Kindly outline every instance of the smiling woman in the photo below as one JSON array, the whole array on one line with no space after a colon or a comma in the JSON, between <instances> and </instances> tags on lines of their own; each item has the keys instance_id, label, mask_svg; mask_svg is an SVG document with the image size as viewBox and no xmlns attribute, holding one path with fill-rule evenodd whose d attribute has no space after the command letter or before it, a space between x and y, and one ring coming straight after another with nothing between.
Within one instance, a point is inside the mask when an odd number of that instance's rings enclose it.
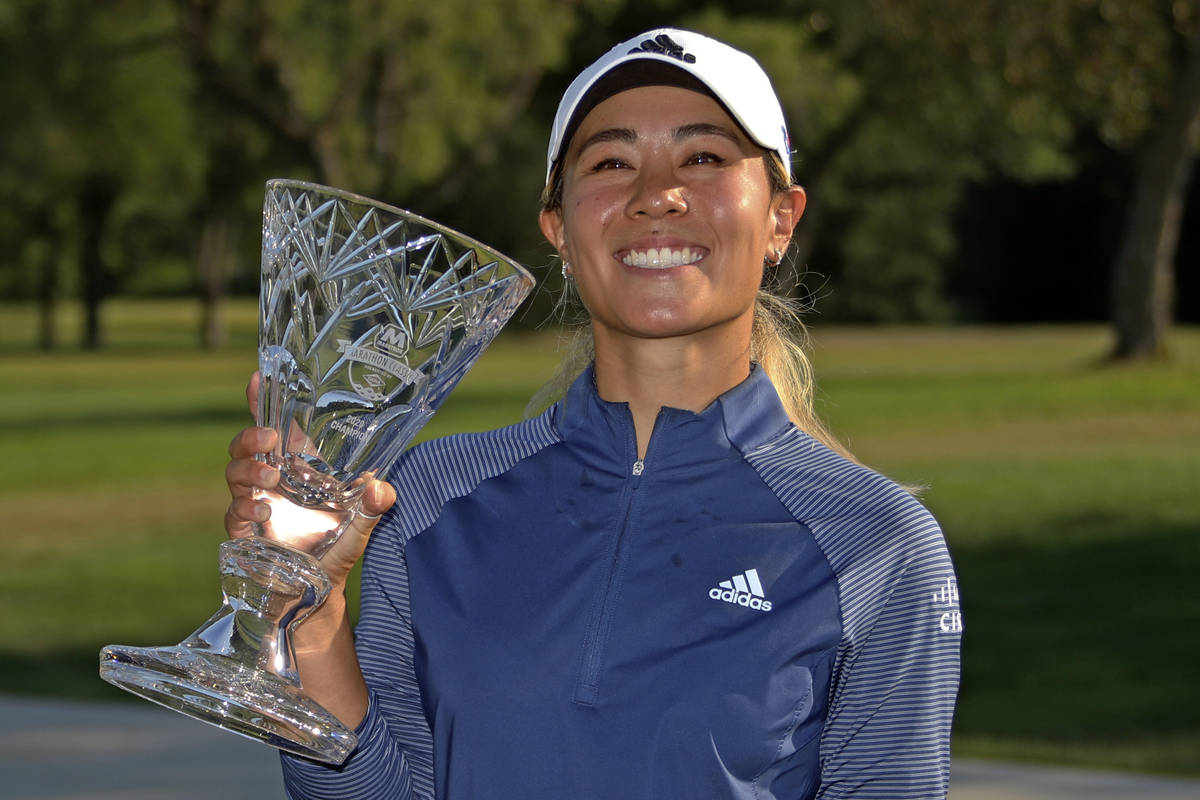
<instances>
[{"instance_id":1,"label":"smiling woman","mask_svg":"<svg viewBox=\"0 0 1200 800\"><path fill-rule=\"evenodd\" d=\"M804 209L805 193L792 183L784 117L768 77L750 56L697 33L661 28L618 45L581 74L565 92L551 134L541 225L588 310L591 347L562 398L538 416L509 428L425 442L404 454L388 483L372 482L363 508L383 517L358 519L322 564L339 590L365 547L359 624L351 636L341 590L296 631L297 662L308 693L357 732L359 746L339 769L284 755L285 776L291 797L588 798L944 798L962 624L956 579L939 526L911 494L837 451L812 414L807 361L782 330L778 304L761 291L765 269L778 262ZM229 532L237 536L270 513L251 495L278 479L253 456L270 448L270 433L249 428L231 446Z\"/></svg>"},{"instance_id":2,"label":"smiling woman","mask_svg":"<svg viewBox=\"0 0 1200 800\"><path fill-rule=\"evenodd\" d=\"M813 374L805 349L805 331L795 302L764 287L763 268L770 269L781 263L792 229L804 211L804 190L791 183L786 132L781 117L759 113L757 117L763 143L752 142L724 104L717 106L716 122L686 122L671 130L671 138L679 147L682 166L707 167L750 167L754 174L761 162L772 204L767 222L774 225L777 233L763 262L748 258L745 274L756 288L748 357L768 373L790 418L801 429L843 457L854 458L828 430L813 408ZM714 105L720 102L705 83L669 63L637 59L621 62L597 78L593 70L585 71L571 88L576 89L594 80L567 123L562 115L571 109L569 90L554 129L541 223L546 236L562 255L564 187L570 168L563 168L557 131L569 125L564 140L573 142L568 158L575 157L574 168L593 171L634 168L635 164L618 158L608 159L591 152L601 145L633 147L639 143L638 131L628 128L602 128L590 136L576 136L580 114L601 105L636 102L639 86L668 95L644 100L648 121L663 126L658 118L665 110L675 111L675 101L700 107L701 116L714 116ZM592 324L579 327L557 374L529 405L539 409L555 398L596 358ZM697 263L709 254L702 247L683 246L625 250L618 256L626 266L659 269ZM751 79L737 90L765 96L743 100L743 107L775 100L773 92L755 62L741 62ZM745 193L735 193L726 201L742 207L763 188L757 173L749 176ZM567 297L584 290L567 280ZM564 278L575 276L564 254ZM717 143L705 150L705 137L717 137ZM586 118L591 128L601 124L589 113ZM782 131L782 145L769 132ZM737 81L743 76L735 69L729 77ZM675 216L687 208L670 209ZM740 334L730 344L745 341Z\"/></svg>"},{"instance_id":3,"label":"smiling woman","mask_svg":"<svg viewBox=\"0 0 1200 800\"><path fill-rule=\"evenodd\" d=\"M794 186L772 191L763 149L751 141L711 95L675 86L644 86L622 91L596 104L576 130L575 140L557 167L563 182L561 207L543 210L540 219L544 234L560 253L590 315L600 395L629 395L639 433L639 454L644 454L657 409L663 405L698 411L749 375L751 333L764 264L778 260L804 207L804 190ZM630 392L653 395L643 405Z\"/></svg>"},{"instance_id":4,"label":"smiling woman","mask_svg":"<svg viewBox=\"0 0 1200 800\"><path fill-rule=\"evenodd\" d=\"M564 208L541 214L542 230L568 264L591 318L598 358L612 363L597 372L602 396L608 380L634 381L615 375L617 368L664 378L664 387L647 387L655 394L667 391L666 405L700 411L719 394L744 379L749 373L749 340L757 291L762 281L764 261L785 247L804 200L800 188L773 195L768 185L762 151L745 136L712 98L682 88L655 86L626 90L596 105L579 128L576 138L584 140L564 157Z\"/></svg>"}]
</instances>

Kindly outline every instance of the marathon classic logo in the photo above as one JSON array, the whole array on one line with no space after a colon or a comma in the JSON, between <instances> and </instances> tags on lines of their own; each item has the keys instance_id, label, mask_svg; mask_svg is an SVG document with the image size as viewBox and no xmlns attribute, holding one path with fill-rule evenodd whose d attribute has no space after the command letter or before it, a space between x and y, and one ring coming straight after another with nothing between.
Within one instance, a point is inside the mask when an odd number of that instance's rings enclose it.
<instances>
[{"instance_id":1,"label":"marathon classic logo","mask_svg":"<svg viewBox=\"0 0 1200 800\"><path fill-rule=\"evenodd\" d=\"M378 330L374 338L374 345L380 351L396 357L402 357L406 354L408 347L408 337L403 328L393 324L388 324Z\"/></svg>"},{"instance_id":2,"label":"marathon classic logo","mask_svg":"<svg viewBox=\"0 0 1200 800\"><path fill-rule=\"evenodd\" d=\"M751 569L741 574L735 575L729 580L722 581L715 587L709 590L709 598L714 599L768 613L772 608L772 602L765 599L763 588L756 569Z\"/></svg>"},{"instance_id":3,"label":"marathon classic logo","mask_svg":"<svg viewBox=\"0 0 1200 800\"><path fill-rule=\"evenodd\" d=\"M415 384L423 378L420 372L411 368L406 362L409 345L409 337L404 329L394 324L388 324L375 331L366 344L361 345L339 338L337 351L348 361L350 383L355 392L371 402L381 402L404 386Z\"/></svg>"},{"instance_id":4,"label":"marathon classic logo","mask_svg":"<svg viewBox=\"0 0 1200 800\"><path fill-rule=\"evenodd\" d=\"M396 325L388 324L376 332L368 346L355 345L352 341L339 339L337 350L350 362L367 365L407 382L413 382L420 377L420 373L410 367L402 359L406 356L408 349L408 337L404 330Z\"/></svg>"}]
</instances>

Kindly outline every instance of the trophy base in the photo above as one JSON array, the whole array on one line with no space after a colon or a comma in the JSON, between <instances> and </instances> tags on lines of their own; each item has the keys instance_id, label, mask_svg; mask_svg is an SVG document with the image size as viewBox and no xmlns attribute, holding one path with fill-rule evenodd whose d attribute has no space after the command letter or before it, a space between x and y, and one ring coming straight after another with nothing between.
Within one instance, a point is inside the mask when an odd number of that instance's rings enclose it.
<instances>
[{"instance_id":1,"label":"trophy base","mask_svg":"<svg viewBox=\"0 0 1200 800\"><path fill-rule=\"evenodd\" d=\"M331 764L342 764L356 745L356 736L331 714L303 694L299 688L270 673L245 666L233 658L185 646L142 648L112 645L101 650L100 674L104 680L143 698L186 715L298 755Z\"/></svg>"}]
</instances>

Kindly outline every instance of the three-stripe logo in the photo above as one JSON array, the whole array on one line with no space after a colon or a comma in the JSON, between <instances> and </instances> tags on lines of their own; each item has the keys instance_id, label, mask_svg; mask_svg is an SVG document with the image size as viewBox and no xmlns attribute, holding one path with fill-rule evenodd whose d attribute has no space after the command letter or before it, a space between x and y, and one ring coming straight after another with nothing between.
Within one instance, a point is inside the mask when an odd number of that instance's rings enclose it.
<instances>
[{"instance_id":1,"label":"three-stripe logo","mask_svg":"<svg viewBox=\"0 0 1200 800\"><path fill-rule=\"evenodd\" d=\"M772 602L766 599L757 569L753 568L733 576L730 580L722 581L715 587L709 590L709 598L718 600L764 612L772 610Z\"/></svg>"}]
</instances>

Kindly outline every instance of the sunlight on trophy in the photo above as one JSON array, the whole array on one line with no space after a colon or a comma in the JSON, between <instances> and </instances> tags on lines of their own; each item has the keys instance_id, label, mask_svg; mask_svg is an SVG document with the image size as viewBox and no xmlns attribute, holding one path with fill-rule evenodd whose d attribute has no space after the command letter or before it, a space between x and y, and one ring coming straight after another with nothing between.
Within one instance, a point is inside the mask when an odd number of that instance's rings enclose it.
<instances>
[{"instance_id":1,"label":"sunlight on trophy","mask_svg":"<svg viewBox=\"0 0 1200 800\"><path fill-rule=\"evenodd\" d=\"M342 763L356 745L354 734L301 690L288 632L324 601L331 588L318 560L335 542L358 511L366 479L384 474L504 325L533 286L533 277L520 265L461 234L410 213L340 190L298 181L268 181L264 208L259 341L260 381L257 423L277 430L280 442L266 460L282 472L278 489L260 495L271 507L271 518L249 537L223 542L219 560L224 604L208 622L177 646L143 648L112 645L100 651L100 674L105 680L156 703L293 753L330 763Z\"/></svg>"}]
</instances>

